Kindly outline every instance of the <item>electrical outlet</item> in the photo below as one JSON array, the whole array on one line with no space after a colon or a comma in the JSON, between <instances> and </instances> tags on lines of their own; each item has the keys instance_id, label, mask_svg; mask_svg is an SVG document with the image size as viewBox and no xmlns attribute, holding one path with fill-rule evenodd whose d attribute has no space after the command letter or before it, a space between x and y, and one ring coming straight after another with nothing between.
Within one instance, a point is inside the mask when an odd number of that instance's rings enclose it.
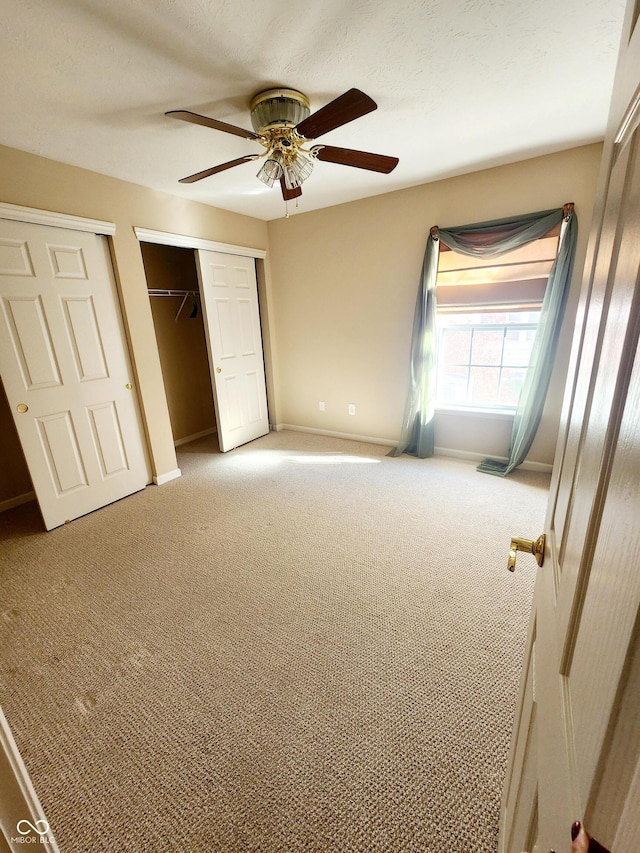
<instances>
[{"instance_id":1,"label":"electrical outlet","mask_svg":"<svg viewBox=\"0 0 640 853\"><path fill-rule=\"evenodd\" d=\"M348 407L348 414L351 415L355 415L356 413L356 408L355 404L349 404Z\"/></svg>"},{"instance_id":2,"label":"electrical outlet","mask_svg":"<svg viewBox=\"0 0 640 853\"><path fill-rule=\"evenodd\" d=\"M319 410L320 412L324 412L325 410L325 402L321 401L318 404Z\"/></svg>"}]
</instances>

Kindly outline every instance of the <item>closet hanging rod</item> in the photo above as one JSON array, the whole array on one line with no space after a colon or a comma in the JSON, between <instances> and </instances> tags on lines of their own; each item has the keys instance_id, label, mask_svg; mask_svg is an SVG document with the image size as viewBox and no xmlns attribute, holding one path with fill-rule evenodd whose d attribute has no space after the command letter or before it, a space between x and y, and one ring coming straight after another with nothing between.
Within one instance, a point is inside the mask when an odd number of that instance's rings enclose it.
<instances>
[{"instance_id":1,"label":"closet hanging rod","mask_svg":"<svg viewBox=\"0 0 640 853\"><path fill-rule=\"evenodd\" d=\"M200 291L176 289L167 289L149 288L148 291L149 296L162 297L183 297L179 308L175 316L175 322L177 322L189 297L195 299L200 297ZM194 304L195 312L191 316L193 317L197 315L197 303Z\"/></svg>"},{"instance_id":2,"label":"closet hanging rod","mask_svg":"<svg viewBox=\"0 0 640 853\"><path fill-rule=\"evenodd\" d=\"M148 291L149 296L176 296L174 297L183 296L191 296L200 297L200 290L168 289L155 289L149 288Z\"/></svg>"}]
</instances>

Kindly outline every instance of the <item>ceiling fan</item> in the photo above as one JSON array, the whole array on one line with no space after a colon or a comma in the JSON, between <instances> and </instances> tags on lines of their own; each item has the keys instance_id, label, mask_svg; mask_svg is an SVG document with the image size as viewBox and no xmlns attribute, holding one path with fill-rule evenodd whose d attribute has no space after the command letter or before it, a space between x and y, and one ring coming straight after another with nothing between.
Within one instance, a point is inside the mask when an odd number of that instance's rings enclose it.
<instances>
[{"instance_id":1,"label":"ceiling fan","mask_svg":"<svg viewBox=\"0 0 640 853\"><path fill-rule=\"evenodd\" d=\"M315 159L388 174L398 165L398 158L321 144L305 147L312 140L376 109L376 103L360 90L352 88L311 115L309 99L299 91L285 88L276 88L260 92L253 97L250 104L252 131L185 110L168 111L165 115L257 141L266 149L264 153L244 156L221 164L181 179L179 183L192 183L247 162L266 158L256 176L270 188L278 180L285 201L296 198L302 194L301 184L311 175Z\"/></svg>"}]
</instances>

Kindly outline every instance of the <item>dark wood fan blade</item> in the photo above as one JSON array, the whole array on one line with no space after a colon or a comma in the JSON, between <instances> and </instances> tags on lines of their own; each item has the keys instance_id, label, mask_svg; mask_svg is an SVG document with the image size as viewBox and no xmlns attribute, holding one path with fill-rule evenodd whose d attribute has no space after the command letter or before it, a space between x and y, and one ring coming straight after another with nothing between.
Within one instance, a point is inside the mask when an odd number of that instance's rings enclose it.
<instances>
[{"instance_id":1,"label":"dark wood fan blade","mask_svg":"<svg viewBox=\"0 0 640 853\"><path fill-rule=\"evenodd\" d=\"M301 187L297 187L292 189L287 188L285 181L284 176L281 175L280 182L283 198L286 201L302 196L302 191Z\"/></svg>"},{"instance_id":2,"label":"dark wood fan blade","mask_svg":"<svg viewBox=\"0 0 640 853\"><path fill-rule=\"evenodd\" d=\"M175 110L164 113L169 116L185 121L215 129L249 139L257 139L261 137L252 131L229 124L221 121L184 110Z\"/></svg>"},{"instance_id":3,"label":"dark wood fan blade","mask_svg":"<svg viewBox=\"0 0 640 853\"><path fill-rule=\"evenodd\" d=\"M352 121L376 109L377 105L371 98L359 90L353 88L312 114L297 125L298 133L308 139L315 139L321 135Z\"/></svg>"},{"instance_id":4,"label":"dark wood fan blade","mask_svg":"<svg viewBox=\"0 0 640 853\"><path fill-rule=\"evenodd\" d=\"M235 159L202 171L181 179L180 179L179 183L192 183L241 164L247 162L257 159L256 154Z\"/></svg>"},{"instance_id":5,"label":"dark wood fan blade","mask_svg":"<svg viewBox=\"0 0 640 853\"><path fill-rule=\"evenodd\" d=\"M317 159L320 160L388 174L396 167L399 161L398 158L355 150L330 146L324 146L317 151Z\"/></svg>"}]
</instances>

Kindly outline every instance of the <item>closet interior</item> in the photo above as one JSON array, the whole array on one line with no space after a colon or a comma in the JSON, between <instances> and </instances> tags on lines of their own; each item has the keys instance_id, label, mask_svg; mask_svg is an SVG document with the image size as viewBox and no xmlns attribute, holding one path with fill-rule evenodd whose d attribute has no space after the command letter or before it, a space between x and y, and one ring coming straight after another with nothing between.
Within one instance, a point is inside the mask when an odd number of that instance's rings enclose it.
<instances>
[{"instance_id":1,"label":"closet interior","mask_svg":"<svg viewBox=\"0 0 640 853\"><path fill-rule=\"evenodd\" d=\"M191 249L141 242L141 248L174 440L176 446L217 431L210 371L205 336L195 254Z\"/></svg>"}]
</instances>

